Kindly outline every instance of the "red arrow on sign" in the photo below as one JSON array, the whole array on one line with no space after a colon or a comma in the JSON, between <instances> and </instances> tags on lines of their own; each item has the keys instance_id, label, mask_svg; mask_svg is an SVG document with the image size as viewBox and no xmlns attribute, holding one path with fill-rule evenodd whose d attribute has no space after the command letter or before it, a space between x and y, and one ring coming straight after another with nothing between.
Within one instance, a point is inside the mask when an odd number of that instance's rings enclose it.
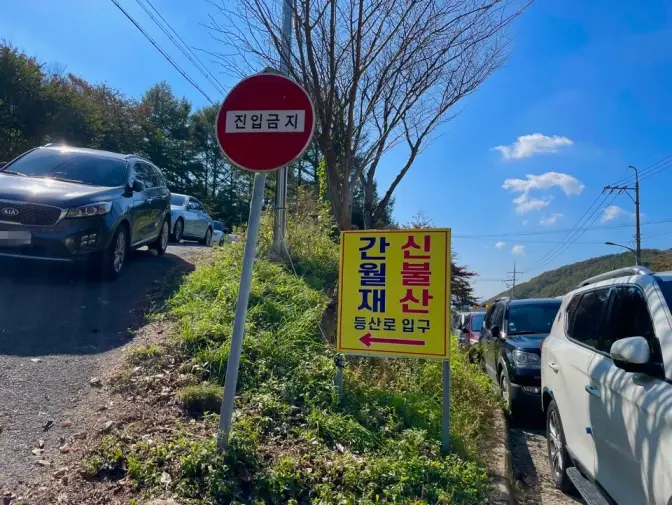
<instances>
[{"instance_id":1,"label":"red arrow on sign","mask_svg":"<svg viewBox=\"0 0 672 505\"><path fill-rule=\"evenodd\" d=\"M395 338L391 338L373 337L371 333L367 333L359 339L365 346L370 347L372 343L380 343L402 345L408 345L421 346L425 345L425 340L416 340Z\"/></svg>"}]
</instances>

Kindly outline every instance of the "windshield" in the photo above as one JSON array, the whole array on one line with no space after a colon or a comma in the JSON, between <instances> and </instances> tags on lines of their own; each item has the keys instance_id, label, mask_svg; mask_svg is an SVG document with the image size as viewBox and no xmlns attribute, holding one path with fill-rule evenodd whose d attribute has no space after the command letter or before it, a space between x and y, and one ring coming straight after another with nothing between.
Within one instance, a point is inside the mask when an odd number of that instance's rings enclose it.
<instances>
[{"instance_id":1,"label":"windshield","mask_svg":"<svg viewBox=\"0 0 672 505\"><path fill-rule=\"evenodd\" d=\"M217 231L223 231L222 224L223 223L215 221L217 222L214 222L214 229Z\"/></svg>"},{"instance_id":2,"label":"windshield","mask_svg":"<svg viewBox=\"0 0 672 505\"><path fill-rule=\"evenodd\" d=\"M471 331L475 332L480 331L484 319L485 313L476 313L471 316Z\"/></svg>"},{"instance_id":3,"label":"windshield","mask_svg":"<svg viewBox=\"0 0 672 505\"><path fill-rule=\"evenodd\" d=\"M30 177L36 177L51 178L97 186L116 187L126 185L126 164L124 160L106 157L101 157L80 152L52 149L36 149L7 165L0 170Z\"/></svg>"},{"instance_id":4,"label":"windshield","mask_svg":"<svg viewBox=\"0 0 672 505\"><path fill-rule=\"evenodd\" d=\"M185 197L180 195L173 195L175 194L171 195L171 205L178 206L183 206L185 201Z\"/></svg>"},{"instance_id":5,"label":"windshield","mask_svg":"<svg viewBox=\"0 0 672 505\"><path fill-rule=\"evenodd\" d=\"M560 307L561 301L556 302L522 304L512 304L509 309L508 326L508 335L523 334L531 334L535 333L546 334L550 333L553 321Z\"/></svg>"}]
</instances>

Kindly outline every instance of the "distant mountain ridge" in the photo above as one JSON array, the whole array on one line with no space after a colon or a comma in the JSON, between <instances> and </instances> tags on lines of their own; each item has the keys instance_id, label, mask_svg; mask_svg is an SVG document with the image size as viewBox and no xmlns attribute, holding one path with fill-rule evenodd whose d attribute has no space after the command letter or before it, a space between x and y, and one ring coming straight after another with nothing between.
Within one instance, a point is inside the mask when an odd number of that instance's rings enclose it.
<instances>
[{"instance_id":1,"label":"distant mountain ridge","mask_svg":"<svg viewBox=\"0 0 672 505\"><path fill-rule=\"evenodd\" d=\"M515 297L519 299L530 298L553 297L563 295L575 288L582 281L593 276L612 270L634 265L634 258L632 253L624 253L601 256L578 262L545 272L525 282L518 284L515 289ZM652 270L660 272L672 270L672 249L663 250L653 249L644 249L642 253L642 263ZM486 304L499 297L512 295L509 289L491 298Z\"/></svg>"}]
</instances>

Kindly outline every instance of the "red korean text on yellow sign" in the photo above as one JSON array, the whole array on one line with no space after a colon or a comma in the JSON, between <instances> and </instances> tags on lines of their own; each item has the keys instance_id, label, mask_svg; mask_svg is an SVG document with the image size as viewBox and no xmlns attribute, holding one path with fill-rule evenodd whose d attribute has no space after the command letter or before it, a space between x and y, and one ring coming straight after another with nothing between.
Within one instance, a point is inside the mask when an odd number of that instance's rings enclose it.
<instances>
[{"instance_id":1,"label":"red korean text on yellow sign","mask_svg":"<svg viewBox=\"0 0 672 505\"><path fill-rule=\"evenodd\" d=\"M449 357L450 285L450 229L432 229L428 230L383 230L347 231L342 233L339 292L339 313L337 346L339 351L350 354L444 359Z\"/></svg>"}]
</instances>

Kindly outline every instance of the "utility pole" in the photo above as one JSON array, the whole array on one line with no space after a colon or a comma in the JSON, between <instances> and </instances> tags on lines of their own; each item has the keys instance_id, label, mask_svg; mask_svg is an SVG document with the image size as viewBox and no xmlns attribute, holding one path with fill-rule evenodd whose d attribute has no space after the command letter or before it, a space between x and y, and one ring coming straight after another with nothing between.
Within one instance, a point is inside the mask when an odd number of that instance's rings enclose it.
<instances>
[{"instance_id":1,"label":"utility pole","mask_svg":"<svg viewBox=\"0 0 672 505\"><path fill-rule=\"evenodd\" d=\"M286 166L278 170L276 176L274 220L273 243L273 248L276 254L280 255L284 253L284 247L286 227L286 210L287 188L288 170ZM280 60L280 73L289 77L289 69L291 61L291 41L293 0L284 0L282 12L282 25L281 40L282 42Z\"/></svg>"},{"instance_id":2,"label":"utility pole","mask_svg":"<svg viewBox=\"0 0 672 505\"><path fill-rule=\"evenodd\" d=\"M515 299L516 277L517 272L516 269L516 263L514 262L513 272L508 272L506 273L513 276L505 282L510 283L511 283L510 290L511 288L511 299Z\"/></svg>"},{"instance_id":3,"label":"utility pole","mask_svg":"<svg viewBox=\"0 0 672 505\"><path fill-rule=\"evenodd\" d=\"M637 168L631 165L628 166L635 171L635 187L625 185L621 186L613 186L609 185L604 187L603 193L608 190L610 194L617 190L620 193L626 193L633 201L635 205L636 228L635 237L635 249L636 265L641 265L641 241L640 218L639 178L639 176ZM635 195L634 200L631 195L629 191L634 191Z\"/></svg>"}]
</instances>

